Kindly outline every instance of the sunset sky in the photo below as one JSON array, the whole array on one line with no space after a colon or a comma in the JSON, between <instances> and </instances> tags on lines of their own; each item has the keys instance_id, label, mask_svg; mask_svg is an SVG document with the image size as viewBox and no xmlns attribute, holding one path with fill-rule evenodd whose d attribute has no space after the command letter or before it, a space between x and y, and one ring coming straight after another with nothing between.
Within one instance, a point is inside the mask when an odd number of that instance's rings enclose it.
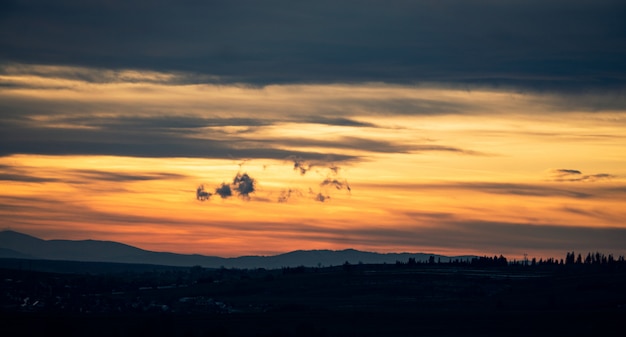
<instances>
[{"instance_id":1,"label":"sunset sky","mask_svg":"<svg viewBox=\"0 0 626 337\"><path fill-rule=\"evenodd\" d=\"M371 251L520 256L563 257L569 251L626 255L626 4L623 0L399 1L96 1L62 0L58 1L2 1L0 11L0 227L48 239L90 239L118 241L150 250L223 256L270 255L301 249L355 249ZM200 185L207 194L207 200L196 199Z\"/></svg>"}]
</instances>

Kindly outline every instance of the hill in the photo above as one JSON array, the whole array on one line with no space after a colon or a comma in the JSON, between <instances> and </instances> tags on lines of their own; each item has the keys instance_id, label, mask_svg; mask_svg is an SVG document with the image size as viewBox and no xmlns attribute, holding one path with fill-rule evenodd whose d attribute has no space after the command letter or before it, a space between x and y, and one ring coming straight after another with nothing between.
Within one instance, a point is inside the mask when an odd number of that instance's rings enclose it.
<instances>
[{"instance_id":1,"label":"hill","mask_svg":"<svg viewBox=\"0 0 626 337\"><path fill-rule=\"evenodd\" d=\"M351 264L392 264L398 261L406 262L411 258L417 261L426 261L432 256L443 263L451 259L468 260L473 256L450 257L439 255L420 253L389 253L385 254L370 252L366 252L350 249L336 251L332 250L301 250L273 256L245 256L233 258L226 258L193 254L179 254L167 252L155 252L112 241L84 240L45 240L15 231L5 230L0 233L0 257L12 258L77 261L94 262L107 262L162 265L173 266L201 266L207 268L264 268L271 269L303 266L308 267L341 265L347 262Z\"/></svg>"}]
</instances>

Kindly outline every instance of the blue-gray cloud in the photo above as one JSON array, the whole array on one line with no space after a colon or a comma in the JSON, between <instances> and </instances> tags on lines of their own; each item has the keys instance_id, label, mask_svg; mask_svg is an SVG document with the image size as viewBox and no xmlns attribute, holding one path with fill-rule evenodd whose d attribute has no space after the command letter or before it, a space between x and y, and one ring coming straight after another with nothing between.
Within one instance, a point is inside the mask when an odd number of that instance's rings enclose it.
<instances>
[{"instance_id":1,"label":"blue-gray cloud","mask_svg":"<svg viewBox=\"0 0 626 337\"><path fill-rule=\"evenodd\" d=\"M241 174L239 173L233 178L233 183L234 189L237 193L240 196L247 199L251 193L254 193L256 189L256 180L251 177L246 173Z\"/></svg>"},{"instance_id":2,"label":"blue-gray cloud","mask_svg":"<svg viewBox=\"0 0 626 337\"><path fill-rule=\"evenodd\" d=\"M229 184L225 183L223 183L218 187L216 188L215 193L219 195L223 199L230 198L228 197L232 196L232 190Z\"/></svg>"},{"instance_id":3,"label":"blue-gray cloud","mask_svg":"<svg viewBox=\"0 0 626 337\"><path fill-rule=\"evenodd\" d=\"M188 81L244 82L254 84L297 82L350 82L379 81L399 83L428 82L564 90L598 88L623 88L626 81L626 2L619 0L554 0L470 1L456 0L434 1L340 1L322 0L304 2L285 0L162 1L156 4L152 1L24 1L3 1L0 13L0 60L7 62L76 65L108 69L143 69L194 74Z\"/></svg>"},{"instance_id":4,"label":"blue-gray cloud","mask_svg":"<svg viewBox=\"0 0 626 337\"><path fill-rule=\"evenodd\" d=\"M335 153L330 149L326 152L284 150L280 148L281 142L270 143L260 139L246 139L216 131L208 136L196 137L189 131L180 133L175 123L169 128L165 126L157 128L147 127L108 126L91 129L66 127L49 128L44 125L33 125L8 121L0 126L0 156L16 154L71 155L110 155L148 157L174 157L219 158L277 159L281 160L293 155L311 160L326 161L342 161L359 159L354 156ZM147 118L146 123L152 123Z\"/></svg>"}]
</instances>

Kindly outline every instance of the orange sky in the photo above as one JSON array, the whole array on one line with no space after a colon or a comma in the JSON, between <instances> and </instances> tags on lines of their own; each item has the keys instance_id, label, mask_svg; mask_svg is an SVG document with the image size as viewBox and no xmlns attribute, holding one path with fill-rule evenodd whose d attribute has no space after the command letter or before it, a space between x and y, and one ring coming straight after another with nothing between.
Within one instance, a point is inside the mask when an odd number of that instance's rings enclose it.
<instances>
[{"instance_id":1,"label":"orange sky","mask_svg":"<svg viewBox=\"0 0 626 337\"><path fill-rule=\"evenodd\" d=\"M4 149L0 158L0 215L3 227L44 238L113 240L152 250L225 256L280 253L300 249L354 249L384 252L412 252L519 256L564 256L566 251L598 251L626 255L626 110L596 104L624 98L600 93L567 96L547 93L527 93L490 89L463 89L424 84L417 86L375 83L248 86L240 85L180 84L177 78L185 74L132 71L105 72L89 68L13 65L0 74ZM246 173L254 179L254 192L222 199L214 191L222 183L231 184L236 173ZM208 201L196 201L196 188L202 184L212 195ZM86 81L67 73L106 77L104 81Z\"/></svg>"}]
</instances>

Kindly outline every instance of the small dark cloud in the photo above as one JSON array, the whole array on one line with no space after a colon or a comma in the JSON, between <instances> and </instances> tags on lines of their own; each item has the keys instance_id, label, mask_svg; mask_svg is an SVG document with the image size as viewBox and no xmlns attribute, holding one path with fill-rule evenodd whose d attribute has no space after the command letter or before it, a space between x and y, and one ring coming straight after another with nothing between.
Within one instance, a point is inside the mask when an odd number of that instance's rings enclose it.
<instances>
[{"instance_id":1,"label":"small dark cloud","mask_svg":"<svg viewBox=\"0 0 626 337\"><path fill-rule=\"evenodd\" d=\"M305 175L314 165L314 164L308 162L302 158L297 156L292 155L287 158L293 161L293 168L294 170L299 172L301 175Z\"/></svg>"},{"instance_id":2,"label":"small dark cloud","mask_svg":"<svg viewBox=\"0 0 626 337\"><path fill-rule=\"evenodd\" d=\"M245 198L249 198L249 194L253 193L255 190L256 181L252 178L246 173L240 174L238 173L233 180L233 185L234 189L238 194L240 196Z\"/></svg>"},{"instance_id":3,"label":"small dark cloud","mask_svg":"<svg viewBox=\"0 0 626 337\"><path fill-rule=\"evenodd\" d=\"M325 202L326 200L330 199L330 196L326 195L324 195L321 193L317 193L314 198L314 200L321 202Z\"/></svg>"},{"instance_id":4,"label":"small dark cloud","mask_svg":"<svg viewBox=\"0 0 626 337\"><path fill-rule=\"evenodd\" d=\"M206 191L204 187L204 185L200 185L197 189L196 192L196 196L197 200L204 201L209 199L212 195L211 193Z\"/></svg>"},{"instance_id":5,"label":"small dark cloud","mask_svg":"<svg viewBox=\"0 0 626 337\"><path fill-rule=\"evenodd\" d=\"M229 184L223 183L218 187L216 188L215 193L219 195L223 200L232 196L232 192L231 187Z\"/></svg>"},{"instance_id":6,"label":"small dark cloud","mask_svg":"<svg viewBox=\"0 0 626 337\"><path fill-rule=\"evenodd\" d=\"M335 190L341 190L345 189L349 193L351 192L351 188L347 180L340 175L341 167L331 164L324 167L324 169L327 177L320 182L319 187L323 190L316 194L310 187L309 193L314 195L314 200L322 202L326 200L331 198L330 194L328 187L334 187Z\"/></svg>"},{"instance_id":7,"label":"small dark cloud","mask_svg":"<svg viewBox=\"0 0 626 337\"><path fill-rule=\"evenodd\" d=\"M570 169L556 169L552 171L554 175L561 176L578 175L582 174L582 172L578 170Z\"/></svg>"},{"instance_id":8,"label":"small dark cloud","mask_svg":"<svg viewBox=\"0 0 626 337\"><path fill-rule=\"evenodd\" d=\"M278 198L278 202L283 203L288 202L293 196L300 197L302 196L302 192L301 192L297 189L290 189L292 188L285 190L281 191L281 192Z\"/></svg>"},{"instance_id":9,"label":"small dark cloud","mask_svg":"<svg viewBox=\"0 0 626 337\"><path fill-rule=\"evenodd\" d=\"M326 179L324 179L320 184L320 186L332 186L339 190L343 189L345 186L345 188L349 188L348 184L344 181L340 181L336 179L332 179L328 178Z\"/></svg>"}]
</instances>

